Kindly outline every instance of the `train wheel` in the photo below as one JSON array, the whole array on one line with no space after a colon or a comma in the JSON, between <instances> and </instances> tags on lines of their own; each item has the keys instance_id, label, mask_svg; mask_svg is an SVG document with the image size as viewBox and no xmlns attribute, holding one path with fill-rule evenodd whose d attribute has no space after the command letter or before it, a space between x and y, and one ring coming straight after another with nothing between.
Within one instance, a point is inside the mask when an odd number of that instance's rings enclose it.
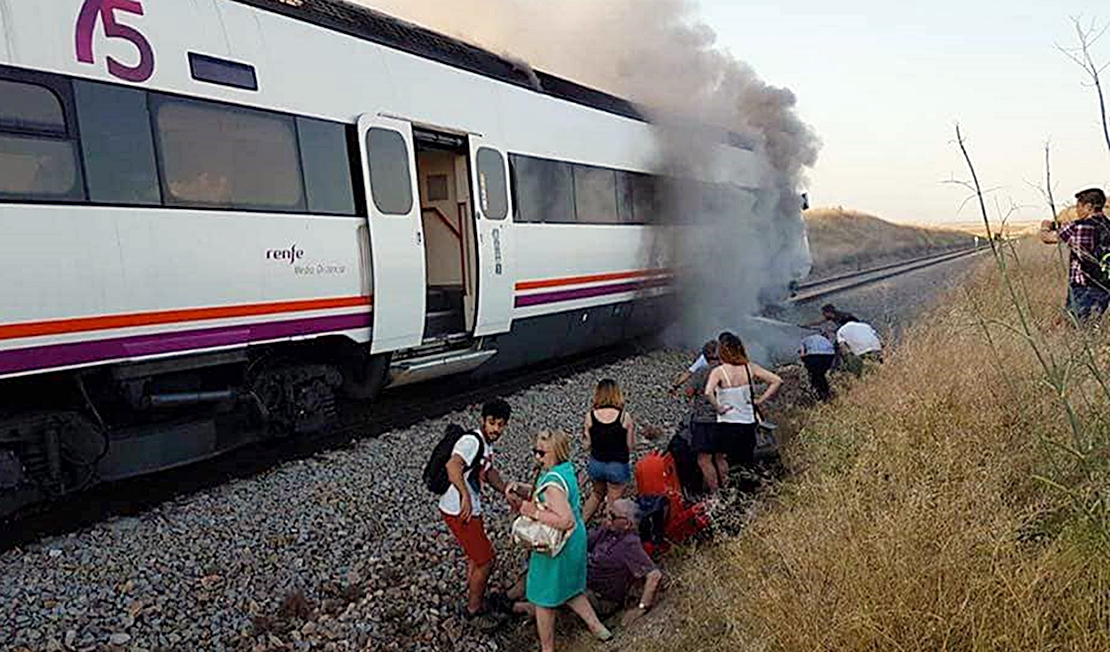
<instances>
[{"instance_id":1,"label":"train wheel","mask_svg":"<svg viewBox=\"0 0 1110 652\"><path fill-rule=\"evenodd\" d=\"M324 364L309 364L273 359L252 372L248 383L258 402L262 416L274 436L318 433L337 422L336 390L342 385L342 376L336 367Z\"/></svg>"}]
</instances>

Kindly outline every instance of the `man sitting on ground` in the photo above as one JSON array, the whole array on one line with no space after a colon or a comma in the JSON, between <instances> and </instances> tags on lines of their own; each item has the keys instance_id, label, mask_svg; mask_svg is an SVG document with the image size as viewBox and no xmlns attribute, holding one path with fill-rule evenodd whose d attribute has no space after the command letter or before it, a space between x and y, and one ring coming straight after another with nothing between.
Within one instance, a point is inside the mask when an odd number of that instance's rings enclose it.
<instances>
[{"instance_id":1,"label":"man sitting on ground","mask_svg":"<svg viewBox=\"0 0 1110 652\"><path fill-rule=\"evenodd\" d=\"M663 574L646 553L638 533L638 508L632 500L620 499L607 506L602 526L591 530L588 535L587 588L599 617L607 617L626 607L634 592L632 588L642 580L643 589L635 607L627 610L621 620L623 626L629 624L645 613L652 607Z\"/></svg>"},{"instance_id":2,"label":"man sitting on ground","mask_svg":"<svg viewBox=\"0 0 1110 652\"><path fill-rule=\"evenodd\" d=\"M852 321L840 327L836 334L836 340L846 367L858 377L863 373L865 362L875 362L882 363L882 347L880 339L874 329L867 323L856 321Z\"/></svg>"}]
</instances>

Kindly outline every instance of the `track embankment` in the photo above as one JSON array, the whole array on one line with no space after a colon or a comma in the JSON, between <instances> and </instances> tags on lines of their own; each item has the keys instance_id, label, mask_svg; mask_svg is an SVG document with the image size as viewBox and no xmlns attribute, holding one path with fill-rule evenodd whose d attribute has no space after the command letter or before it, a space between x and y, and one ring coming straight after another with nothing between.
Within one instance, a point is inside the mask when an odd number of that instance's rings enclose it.
<instances>
[{"instance_id":1,"label":"track embankment","mask_svg":"<svg viewBox=\"0 0 1110 652\"><path fill-rule=\"evenodd\" d=\"M1008 279L1002 278L992 259L981 261L970 278L908 329L885 363L858 381L840 378L841 391L833 403L793 414L798 433L784 448L789 478L768 494L742 534L689 553L678 563L667 603L634 630L622 633L622 650L763 650L1110 649L1110 517L1104 495L1110 464L1106 425L1110 399L1104 381L1110 368L1110 329L1075 329L1060 317L1065 273L1054 250L1027 241L1006 252Z\"/></svg>"}]
</instances>

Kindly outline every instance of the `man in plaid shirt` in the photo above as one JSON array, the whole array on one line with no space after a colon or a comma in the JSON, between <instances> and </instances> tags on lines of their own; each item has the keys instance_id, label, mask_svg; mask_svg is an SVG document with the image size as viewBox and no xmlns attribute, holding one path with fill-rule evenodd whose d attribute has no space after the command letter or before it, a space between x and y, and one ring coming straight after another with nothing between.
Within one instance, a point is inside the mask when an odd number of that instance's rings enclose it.
<instances>
[{"instance_id":1,"label":"man in plaid shirt","mask_svg":"<svg viewBox=\"0 0 1110 652\"><path fill-rule=\"evenodd\" d=\"M1101 189L1093 188L1076 193L1077 219L1058 231L1054 221L1043 221L1040 237L1045 244L1064 242L1069 246L1069 289L1067 309L1078 321L1101 315L1110 304L1110 281L1100 265L1107 261L1099 260L1107 254L1104 243L1110 242L1110 223L1103 212L1106 202L1106 195Z\"/></svg>"}]
</instances>

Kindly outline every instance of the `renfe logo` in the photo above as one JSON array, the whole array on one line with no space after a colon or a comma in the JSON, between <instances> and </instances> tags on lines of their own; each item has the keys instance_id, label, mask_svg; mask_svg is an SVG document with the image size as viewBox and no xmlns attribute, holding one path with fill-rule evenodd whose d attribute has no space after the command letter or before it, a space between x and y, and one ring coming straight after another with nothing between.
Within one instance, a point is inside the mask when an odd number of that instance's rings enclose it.
<instances>
[{"instance_id":1,"label":"renfe logo","mask_svg":"<svg viewBox=\"0 0 1110 652\"><path fill-rule=\"evenodd\" d=\"M138 52L139 60L135 66L126 66L110 56L107 57L107 68L110 74L120 79L135 83L145 82L153 75L155 64L153 48L147 39L137 30L129 26L117 23L116 12L120 12L142 16L144 11L140 0L84 0L77 21L75 33L76 55L79 62L91 64L95 63L93 43L95 30L98 19L102 19L104 34L108 39L123 39L134 45Z\"/></svg>"},{"instance_id":2,"label":"renfe logo","mask_svg":"<svg viewBox=\"0 0 1110 652\"><path fill-rule=\"evenodd\" d=\"M287 249L271 249L266 251L266 260L287 261L291 265L305 256L305 251L300 249L294 244Z\"/></svg>"}]
</instances>

